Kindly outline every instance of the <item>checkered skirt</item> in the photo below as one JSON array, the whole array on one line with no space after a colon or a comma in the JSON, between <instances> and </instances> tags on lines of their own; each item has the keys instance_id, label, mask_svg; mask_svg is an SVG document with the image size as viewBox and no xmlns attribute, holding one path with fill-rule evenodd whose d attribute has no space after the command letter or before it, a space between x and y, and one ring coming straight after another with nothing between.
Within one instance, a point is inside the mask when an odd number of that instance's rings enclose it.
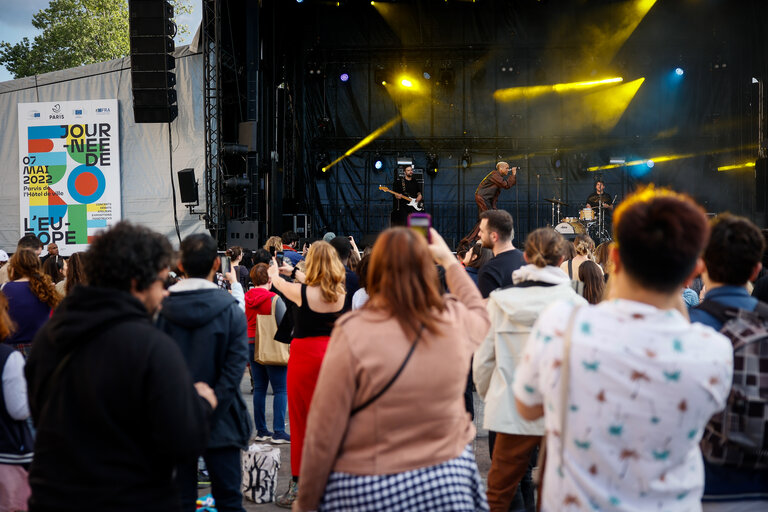
<instances>
[{"instance_id":1,"label":"checkered skirt","mask_svg":"<svg viewBox=\"0 0 768 512\"><path fill-rule=\"evenodd\" d=\"M484 486L481 481L471 445L467 445L460 456L440 464L434 466L388 475L362 476L336 472L331 473L327 483L324 496L318 510L324 512L337 511L372 512L385 510L389 512L402 511L452 511L489 511Z\"/></svg>"}]
</instances>

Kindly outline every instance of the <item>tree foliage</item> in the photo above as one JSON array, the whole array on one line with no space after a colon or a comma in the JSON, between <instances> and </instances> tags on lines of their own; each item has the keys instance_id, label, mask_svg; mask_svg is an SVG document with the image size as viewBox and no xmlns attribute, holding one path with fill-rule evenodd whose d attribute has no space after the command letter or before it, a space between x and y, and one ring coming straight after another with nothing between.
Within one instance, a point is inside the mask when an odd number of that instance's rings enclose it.
<instances>
[{"instance_id":1,"label":"tree foliage","mask_svg":"<svg viewBox=\"0 0 768 512\"><path fill-rule=\"evenodd\" d=\"M32 25L43 32L31 41L26 37L14 45L5 41L0 42L0 62L15 78L19 78L124 57L130 53L128 5L127 0L51 0L49 6L33 15ZM170 0L174 6L175 16L191 13L190 0ZM179 26L177 36L189 33L187 26Z\"/></svg>"}]
</instances>

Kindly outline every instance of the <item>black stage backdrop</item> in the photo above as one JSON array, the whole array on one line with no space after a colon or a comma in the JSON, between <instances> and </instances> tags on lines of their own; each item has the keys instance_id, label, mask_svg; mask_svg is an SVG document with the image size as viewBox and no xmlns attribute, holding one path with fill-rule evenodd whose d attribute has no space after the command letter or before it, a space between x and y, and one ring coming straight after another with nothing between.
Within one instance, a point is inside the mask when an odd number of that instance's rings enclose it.
<instances>
[{"instance_id":1,"label":"black stage backdrop","mask_svg":"<svg viewBox=\"0 0 768 512\"><path fill-rule=\"evenodd\" d=\"M319 238L327 231L363 238L388 226L391 197L377 189L379 185L391 186L398 156L412 158L416 168L424 169L424 200L438 230L454 244L476 223L475 187L500 159L521 167L516 188L502 192L499 205L515 217L518 244L534 228L552 223L551 197L569 204L554 219L577 216L598 177L605 181L607 193L618 196L617 203L641 182L669 186L694 196L709 212L732 211L764 223L763 211L756 211L754 167L718 173L717 167L755 161L758 155L758 80L766 80L766 42L762 31L768 8L761 0L643 1L452 1L348 2L264 0L260 13L261 65L261 167L271 166L275 173L260 172L280 195L262 195L262 212L310 214L313 234ZM567 93L537 93L533 90L513 102L493 98L497 90L597 80L622 76L622 85ZM230 2L227 14L235 54L243 54L248 28L237 12L243 2ZM419 82L414 93L397 85L401 74ZM437 158L437 173L427 173L428 154ZM386 128L361 148L352 149L381 127ZM627 91L640 78L645 79L634 95ZM608 166L617 159L643 164ZM319 168L343 156L324 173ZM276 233L283 227L273 222L268 229ZM678 66L685 72L681 78L673 73ZM653 5L643 17L642 5ZM655 158L653 168L644 162Z\"/></svg>"}]
</instances>

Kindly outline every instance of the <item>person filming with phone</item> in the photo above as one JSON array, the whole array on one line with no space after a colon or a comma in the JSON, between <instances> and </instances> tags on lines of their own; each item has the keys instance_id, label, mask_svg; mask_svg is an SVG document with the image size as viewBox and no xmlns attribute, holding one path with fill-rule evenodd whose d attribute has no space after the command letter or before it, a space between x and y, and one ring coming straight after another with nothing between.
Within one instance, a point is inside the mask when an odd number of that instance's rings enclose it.
<instances>
[{"instance_id":1,"label":"person filming with phone","mask_svg":"<svg viewBox=\"0 0 768 512\"><path fill-rule=\"evenodd\" d=\"M489 510L471 446L476 432L465 406L463 396L472 353L480 344L491 323L478 290L437 231L428 227L431 243L418 230L398 227L384 231L375 243L368 268L366 288L371 298L363 307L341 317L334 328L309 412L295 510L443 510L449 502L455 510ZM441 295L435 262L443 266L452 295Z\"/></svg>"},{"instance_id":2,"label":"person filming with phone","mask_svg":"<svg viewBox=\"0 0 768 512\"><path fill-rule=\"evenodd\" d=\"M344 310L346 294L345 285L345 270L335 248L327 242L320 241L312 244L306 256L305 273L289 265L287 261L279 267L275 258L267 271L274 289L278 291L288 300L295 303L293 336L287 368L287 395L292 447L291 452L291 467L292 479L286 492L277 498L276 503L279 507L290 508L296 499L307 418L318 375L334 323ZM282 271L298 282L289 282L279 276Z\"/></svg>"}]
</instances>

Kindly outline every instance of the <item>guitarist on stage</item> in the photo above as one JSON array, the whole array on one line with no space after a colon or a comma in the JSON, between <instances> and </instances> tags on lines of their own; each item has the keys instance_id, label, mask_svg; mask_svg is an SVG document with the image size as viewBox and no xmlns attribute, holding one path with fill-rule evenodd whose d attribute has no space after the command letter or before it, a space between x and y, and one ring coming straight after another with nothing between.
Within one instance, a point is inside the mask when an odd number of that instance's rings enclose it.
<instances>
[{"instance_id":1,"label":"guitarist on stage","mask_svg":"<svg viewBox=\"0 0 768 512\"><path fill-rule=\"evenodd\" d=\"M409 198L415 198L417 204L423 200L421 189L421 185L413 177L413 165L409 165L404 168L404 172L401 178L396 177L392 185L392 192L406 197L406 199L399 198L395 195L393 198L393 209L391 215L391 222L392 226L404 226L407 222L407 218L409 214L417 211L409 205Z\"/></svg>"}]
</instances>

